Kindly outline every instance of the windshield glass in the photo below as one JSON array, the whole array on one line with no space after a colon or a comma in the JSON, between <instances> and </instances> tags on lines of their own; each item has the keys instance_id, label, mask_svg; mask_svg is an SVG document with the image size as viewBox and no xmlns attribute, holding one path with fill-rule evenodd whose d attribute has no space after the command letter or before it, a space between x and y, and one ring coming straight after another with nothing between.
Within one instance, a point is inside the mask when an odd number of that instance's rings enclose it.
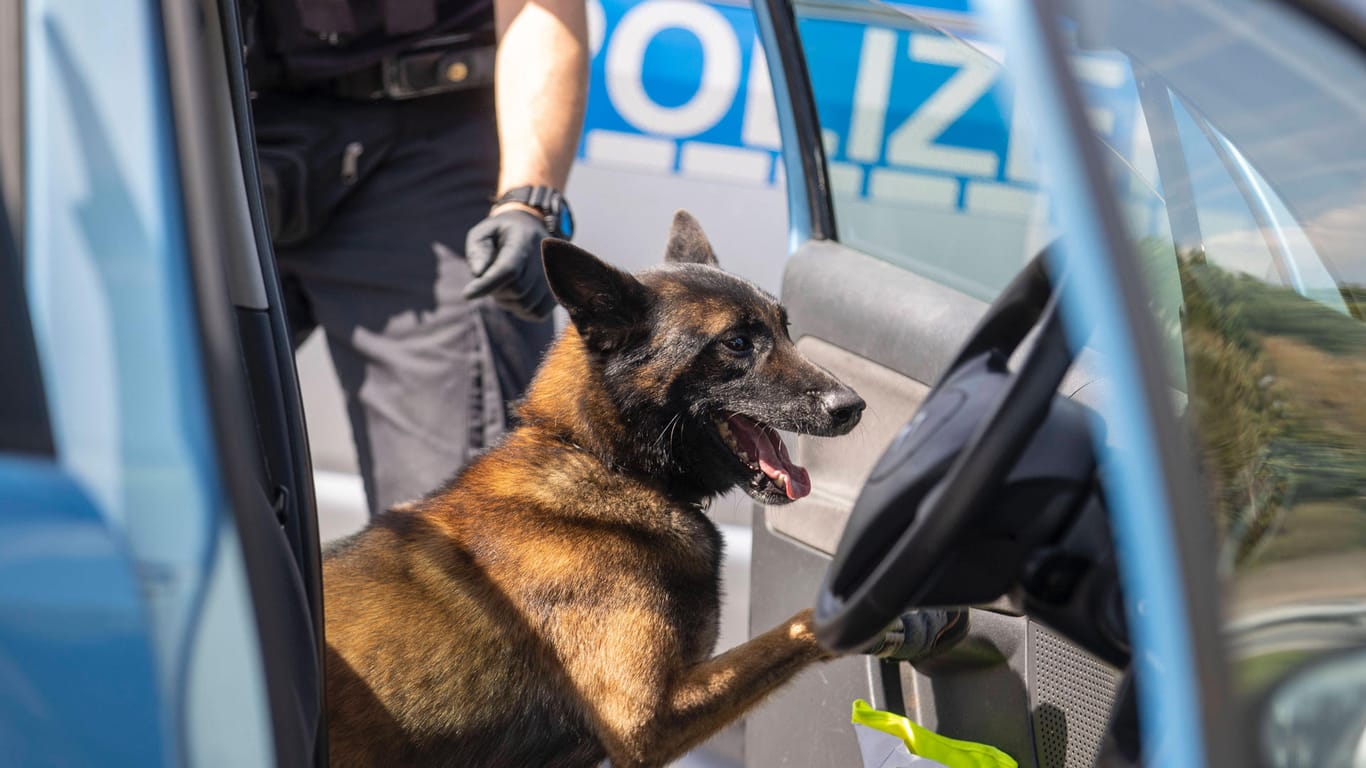
<instances>
[{"instance_id":1,"label":"windshield glass","mask_svg":"<svg viewBox=\"0 0 1366 768\"><path fill-rule=\"evenodd\" d=\"M1366 646L1366 398L1366 335L1361 306L1366 267L1366 61L1343 39L1284 8L1268 3L1195 2L1184 4L1129 0L1088 4L1067 19L1081 54L1122 56L1136 85L1134 165L1149 156L1156 171L1153 191L1134 188L1131 173L1113 173L1112 186L1145 264L1155 317L1173 344L1172 374L1199 459L1213 530L1211 558L1226 583L1225 622L1237 689L1261 719L1262 756L1272 765L1351 765L1364 733L1360 717L1325 718L1324 701L1366 701L1359 660L1344 662L1341 652ZM1093 117L1109 104L1084 88ZM1327 658L1342 668L1324 675Z\"/></svg>"}]
</instances>

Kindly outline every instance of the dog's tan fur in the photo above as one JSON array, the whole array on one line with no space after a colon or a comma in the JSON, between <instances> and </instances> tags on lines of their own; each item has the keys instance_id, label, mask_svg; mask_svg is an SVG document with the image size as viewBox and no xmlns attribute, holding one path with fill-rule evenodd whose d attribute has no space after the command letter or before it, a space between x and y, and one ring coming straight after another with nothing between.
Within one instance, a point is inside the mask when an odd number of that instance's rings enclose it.
<instances>
[{"instance_id":1,"label":"dog's tan fur","mask_svg":"<svg viewBox=\"0 0 1366 768\"><path fill-rule=\"evenodd\" d=\"M811 636L808 611L716 658L721 540L694 493L632 466L631 443L661 437L640 433L603 380L610 374L636 388L667 388L693 369L664 354L628 371L606 372L613 344L598 341L591 319L580 312L571 325L549 353L519 411L520 425L439 493L376 518L366 530L329 552L324 562L330 750L333 765L594 766L606 755L616 768L664 765L715 733L810 663L828 657ZM666 280L647 281L659 303L651 322L691 326L691 334L712 334L740 313L782 322L776 302L698 294ZM777 341L765 359L780 376L816 375L780 328L769 329ZM696 250L700 229L681 213L669 248ZM709 263L707 253L671 260ZM556 288L550 246L545 261Z\"/></svg>"}]
</instances>

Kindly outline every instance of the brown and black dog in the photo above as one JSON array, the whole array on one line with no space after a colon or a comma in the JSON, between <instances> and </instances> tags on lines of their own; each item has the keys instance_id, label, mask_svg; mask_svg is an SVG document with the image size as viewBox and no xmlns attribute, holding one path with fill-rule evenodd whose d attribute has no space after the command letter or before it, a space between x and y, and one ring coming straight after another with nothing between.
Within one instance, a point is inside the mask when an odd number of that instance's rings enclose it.
<instances>
[{"instance_id":1,"label":"brown and black dog","mask_svg":"<svg viewBox=\"0 0 1366 768\"><path fill-rule=\"evenodd\" d=\"M775 429L825 436L847 434L858 422L865 403L850 389L802 356L787 333L785 311L773 297L721 269L697 221L681 210L674 218L663 265L632 276L563 241L546 240L542 259L551 288L573 321L545 358L518 412L520 426L427 498L384 514L324 557L328 714L332 765L563 766L596 766L606 756L615 768L664 765L715 733L810 663L828 657L811 636L809 611L715 658L722 538L702 511L707 499L739 485L762 503L784 503L810 492L808 473L791 461Z\"/></svg>"}]
</instances>

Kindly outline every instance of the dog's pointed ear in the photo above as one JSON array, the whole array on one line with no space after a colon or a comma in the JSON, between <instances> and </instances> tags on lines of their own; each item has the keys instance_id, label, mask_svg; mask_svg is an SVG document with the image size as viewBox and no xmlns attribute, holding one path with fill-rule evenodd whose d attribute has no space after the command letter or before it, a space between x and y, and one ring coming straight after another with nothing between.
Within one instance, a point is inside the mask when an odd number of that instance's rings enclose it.
<instances>
[{"instance_id":1,"label":"dog's pointed ear","mask_svg":"<svg viewBox=\"0 0 1366 768\"><path fill-rule=\"evenodd\" d=\"M590 253L563 240L549 237L542 241L542 262L550 289L590 348L603 353L619 349L630 341L647 323L653 300L652 292L633 276L602 261Z\"/></svg>"},{"instance_id":2,"label":"dog's pointed ear","mask_svg":"<svg viewBox=\"0 0 1366 768\"><path fill-rule=\"evenodd\" d=\"M666 248L665 262L670 263L695 263L713 266L720 266L706 236L697 220L686 211L679 209L674 215Z\"/></svg>"}]
</instances>

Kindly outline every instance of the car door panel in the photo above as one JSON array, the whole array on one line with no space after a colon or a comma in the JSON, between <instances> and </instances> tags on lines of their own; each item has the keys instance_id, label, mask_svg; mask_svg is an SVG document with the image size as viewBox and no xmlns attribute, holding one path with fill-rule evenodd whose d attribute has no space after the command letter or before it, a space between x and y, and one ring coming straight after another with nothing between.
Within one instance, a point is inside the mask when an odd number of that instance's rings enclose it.
<instances>
[{"instance_id":1,"label":"car door panel","mask_svg":"<svg viewBox=\"0 0 1366 768\"><path fill-rule=\"evenodd\" d=\"M751 633L758 632L801 607L817 592L862 484L877 458L914 412L985 308L983 302L833 243L808 243L795 254L785 276L784 297L799 349L858 390L869 404L864 422L852 437L841 440L797 437L794 458L812 473L812 495L784 507L756 508L751 580ZM746 721L746 760L749 765L845 766L859 754L852 730L846 725L849 705L857 697L891 711L905 711L914 721L943 733L996 746L1031 765L1062 768L1089 766L1098 749L1119 678L1117 671L1003 604L988 610L971 609L969 638L944 657L922 667L855 656L833 662L819 675L804 676ZM1095 363L1082 360L1063 382L1063 393L1086 391L1095 379Z\"/></svg>"},{"instance_id":2,"label":"car door panel","mask_svg":"<svg viewBox=\"0 0 1366 768\"><path fill-rule=\"evenodd\" d=\"M795 678L745 717L745 766L861 766L860 754L849 721L852 702L860 697L879 709L897 705L889 701L880 680L879 661L867 656L851 656L830 661ZM751 556L750 636L755 636L781 623L799 610L810 608L830 560L826 554L767 529L762 508L756 508Z\"/></svg>"},{"instance_id":3,"label":"car door panel","mask_svg":"<svg viewBox=\"0 0 1366 768\"><path fill-rule=\"evenodd\" d=\"M76 480L59 462L37 348L32 331L19 248L8 218L10 194L17 194L22 184L0 184L0 329L0 492L0 762L7 764L55 764L88 767L112 762L156 766L165 760L160 699L157 691L155 658L146 605L128 548ZM0 68L0 93L17 93L19 67ZM14 166L0 157L0 177L9 180ZM99 679L98 687L80 683ZM12 52L0 50L0 60Z\"/></svg>"},{"instance_id":4,"label":"car door panel","mask_svg":"<svg viewBox=\"0 0 1366 768\"><path fill-rule=\"evenodd\" d=\"M766 510L766 521L774 530L829 554L833 552L868 471L899 429L909 420L932 384L957 350L958 343L985 310L985 303L832 241L809 241L794 253L785 271L783 296L792 324L791 333L805 354L852 386L869 404L856 435L838 440L801 436L796 439L796 458L812 475L812 495L792 504Z\"/></svg>"},{"instance_id":5,"label":"car door panel","mask_svg":"<svg viewBox=\"0 0 1366 768\"><path fill-rule=\"evenodd\" d=\"M151 638L152 688L141 709L126 705L154 735L163 753L126 761L147 765L214 760L246 765L307 765L322 757L320 602L316 579L317 547L303 429L283 315L269 304L273 275L259 255L244 182L250 140L238 141L232 104L244 104L237 43L225 41L218 23L232 3L118 3L93 16L64 4L32 0L23 9L24 264L27 273L13 284L27 290L54 433L57 464L78 483L115 549L127 559L143 616L130 618ZM76 693L107 679L117 665L109 661L104 672L68 683ZM53 529L85 530L84 520L53 518ZM239 324L234 303L255 320ZM119 595L111 575L105 592Z\"/></svg>"},{"instance_id":6,"label":"car door panel","mask_svg":"<svg viewBox=\"0 0 1366 768\"><path fill-rule=\"evenodd\" d=\"M0 498L5 512L0 517L0 680L0 761L8 765L117 765L169 765L163 726L168 717L157 689L156 657L144 598L128 549L75 479L50 460L0 454Z\"/></svg>"}]
</instances>

